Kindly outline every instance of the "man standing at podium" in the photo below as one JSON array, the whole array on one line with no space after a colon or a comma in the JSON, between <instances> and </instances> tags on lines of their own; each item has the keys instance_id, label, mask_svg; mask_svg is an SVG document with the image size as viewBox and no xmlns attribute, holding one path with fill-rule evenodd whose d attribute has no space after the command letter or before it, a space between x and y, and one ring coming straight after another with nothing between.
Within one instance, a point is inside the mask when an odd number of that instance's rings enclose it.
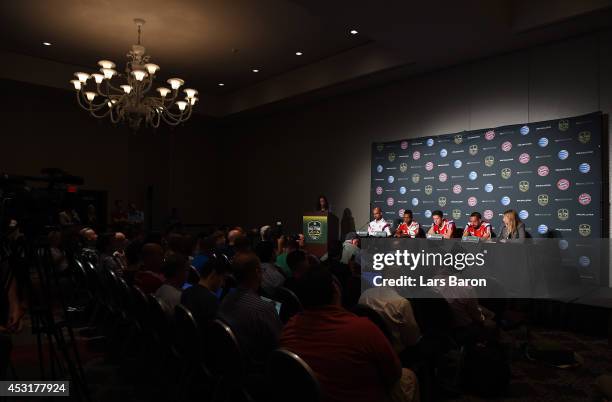
<instances>
[{"instance_id":1,"label":"man standing at podium","mask_svg":"<svg viewBox=\"0 0 612 402\"><path fill-rule=\"evenodd\" d=\"M372 211L373 217L375 219L368 224L368 235L376 235L381 232L385 232L385 237L391 237L390 224L384 220L381 208L375 207Z\"/></svg>"}]
</instances>

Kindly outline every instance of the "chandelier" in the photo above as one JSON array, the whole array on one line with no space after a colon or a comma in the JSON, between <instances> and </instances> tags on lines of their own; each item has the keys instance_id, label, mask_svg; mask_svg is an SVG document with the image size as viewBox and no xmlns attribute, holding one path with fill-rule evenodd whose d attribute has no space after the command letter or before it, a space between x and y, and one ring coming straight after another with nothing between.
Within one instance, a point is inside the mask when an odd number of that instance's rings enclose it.
<instances>
[{"instance_id":1,"label":"chandelier","mask_svg":"<svg viewBox=\"0 0 612 402\"><path fill-rule=\"evenodd\" d=\"M84 72L77 72L73 74L78 78L70 81L75 87L78 104L95 118L102 119L108 117L115 124L122 122L126 123L135 130L143 124L155 128L159 127L161 121L174 126L186 121L191 117L193 107L197 100L198 90L187 88L183 90L185 97L181 100L179 89L185 82L179 78L171 78L167 80L170 88L161 86L156 89L160 96L153 96L149 93L160 67L150 61L150 56L146 54L145 47L141 45L141 29L145 22L143 19L133 19L138 29L138 41L127 54L127 59L124 75L115 70L116 65L112 61L102 60L98 62L100 73L89 74ZM124 82L118 86L112 82L114 77L117 82L119 78ZM92 85L95 81L95 90L88 84L88 79Z\"/></svg>"}]
</instances>

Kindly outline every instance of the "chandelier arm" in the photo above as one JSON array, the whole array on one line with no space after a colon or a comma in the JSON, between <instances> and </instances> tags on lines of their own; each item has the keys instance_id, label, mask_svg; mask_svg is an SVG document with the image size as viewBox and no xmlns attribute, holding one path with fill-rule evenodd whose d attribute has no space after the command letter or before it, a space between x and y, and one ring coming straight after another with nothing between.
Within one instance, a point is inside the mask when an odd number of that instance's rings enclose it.
<instances>
[{"instance_id":1,"label":"chandelier arm","mask_svg":"<svg viewBox=\"0 0 612 402\"><path fill-rule=\"evenodd\" d=\"M82 102L82 100L81 100L83 96L82 94L82 90L80 90L75 93L76 94L77 102L81 108L82 108L87 111L89 111L89 107L85 106Z\"/></svg>"},{"instance_id":2,"label":"chandelier arm","mask_svg":"<svg viewBox=\"0 0 612 402\"><path fill-rule=\"evenodd\" d=\"M110 82L110 79L106 79L107 85L110 88L120 93L121 94L125 93L124 90L116 87Z\"/></svg>"},{"instance_id":3,"label":"chandelier arm","mask_svg":"<svg viewBox=\"0 0 612 402\"><path fill-rule=\"evenodd\" d=\"M158 112L157 114L156 112L151 122L151 124L154 128L158 128L160 124L161 119L160 115L162 114ZM156 117L156 121L155 119Z\"/></svg>"},{"instance_id":4,"label":"chandelier arm","mask_svg":"<svg viewBox=\"0 0 612 402\"><path fill-rule=\"evenodd\" d=\"M168 124L172 126L176 126L182 122L183 121L177 120L179 121L171 121L167 119L165 114L162 114L160 115L163 121Z\"/></svg>"},{"instance_id":5,"label":"chandelier arm","mask_svg":"<svg viewBox=\"0 0 612 402\"><path fill-rule=\"evenodd\" d=\"M101 115L97 115L93 112L95 111L90 111L90 115L94 117L94 118L101 119L106 118L106 117L109 113L111 109L109 109Z\"/></svg>"},{"instance_id":6,"label":"chandelier arm","mask_svg":"<svg viewBox=\"0 0 612 402\"><path fill-rule=\"evenodd\" d=\"M121 111L116 111L116 106L111 109L110 117L111 121L113 124L117 124L121 119Z\"/></svg>"},{"instance_id":7,"label":"chandelier arm","mask_svg":"<svg viewBox=\"0 0 612 402\"><path fill-rule=\"evenodd\" d=\"M184 113L185 112L180 112L179 114L175 114L171 112L167 109L165 109L165 115L170 117L171 118L175 120L181 120Z\"/></svg>"}]
</instances>

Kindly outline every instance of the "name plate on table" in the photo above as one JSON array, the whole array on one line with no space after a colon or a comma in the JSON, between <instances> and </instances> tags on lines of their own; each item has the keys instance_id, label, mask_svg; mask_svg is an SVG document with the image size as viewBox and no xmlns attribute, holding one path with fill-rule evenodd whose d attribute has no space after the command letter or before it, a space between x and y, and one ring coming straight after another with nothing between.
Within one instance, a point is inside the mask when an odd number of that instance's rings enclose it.
<instances>
[{"instance_id":1,"label":"name plate on table","mask_svg":"<svg viewBox=\"0 0 612 402\"><path fill-rule=\"evenodd\" d=\"M462 242L466 242L477 243L480 241L480 238L476 236L463 236L462 238Z\"/></svg>"},{"instance_id":2,"label":"name plate on table","mask_svg":"<svg viewBox=\"0 0 612 402\"><path fill-rule=\"evenodd\" d=\"M442 240L444 238L443 235L439 234L427 234L427 239L434 240Z\"/></svg>"},{"instance_id":3,"label":"name plate on table","mask_svg":"<svg viewBox=\"0 0 612 402\"><path fill-rule=\"evenodd\" d=\"M360 237L368 237L368 232L366 231L357 231L356 234Z\"/></svg>"}]
</instances>

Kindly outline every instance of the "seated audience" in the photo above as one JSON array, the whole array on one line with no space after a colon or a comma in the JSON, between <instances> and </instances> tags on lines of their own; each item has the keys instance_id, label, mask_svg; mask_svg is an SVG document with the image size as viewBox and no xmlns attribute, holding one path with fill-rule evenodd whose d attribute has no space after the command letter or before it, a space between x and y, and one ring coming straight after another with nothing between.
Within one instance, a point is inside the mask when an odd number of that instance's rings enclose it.
<instances>
[{"instance_id":1,"label":"seated audience","mask_svg":"<svg viewBox=\"0 0 612 402\"><path fill-rule=\"evenodd\" d=\"M260 241L255 248L256 253L261 262L262 276L262 289L266 294L271 295L273 294L275 289L283 284L285 279L272 262L275 259L274 248L273 244L269 241Z\"/></svg>"},{"instance_id":2,"label":"seated audience","mask_svg":"<svg viewBox=\"0 0 612 402\"><path fill-rule=\"evenodd\" d=\"M344 242L342 246L342 256L340 262L343 264L348 264L350 260L353 256L358 256L360 252L360 240L355 232L349 232L346 236Z\"/></svg>"},{"instance_id":3,"label":"seated audience","mask_svg":"<svg viewBox=\"0 0 612 402\"><path fill-rule=\"evenodd\" d=\"M163 283L165 279L161 271L163 262L163 249L158 243L146 243L142 249L142 267L135 275L134 282L144 293L154 293Z\"/></svg>"},{"instance_id":4,"label":"seated audience","mask_svg":"<svg viewBox=\"0 0 612 402\"><path fill-rule=\"evenodd\" d=\"M308 257L306 253L302 250L294 250L289 253L287 257L287 264L290 270L291 274L284 282L284 287L285 287L291 290L295 293L297 286L297 280L308 270L309 264Z\"/></svg>"},{"instance_id":5,"label":"seated audience","mask_svg":"<svg viewBox=\"0 0 612 402\"><path fill-rule=\"evenodd\" d=\"M213 236L207 236L202 234L198 237L197 246L197 250L196 254L191 262L192 266L199 271L204 265L214 254L214 247L215 245Z\"/></svg>"},{"instance_id":6,"label":"seated audience","mask_svg":"<svg viewBox=\"0 0 612 402\"><path fill-rule=\"evenodd\" d=\"M395 289L388 287L374 287L368 289L362 293L359 300L359 304L365 305L380 314L391 334L393 347L398 354L405 350L407 347L415 345L420 338L420 330L415 318L410 301L399 295Z\"/></svg>"},{"instance_id":7,"label":"seated audience","mask_svg":"<svg viewBox=\"0 0 612 402\"><path fill-rule=\"evenodd\" d=\"M65 271L68 267L68 262L64 250L62 246L62 239L61 232L57 231L51 231L48 235L49 247L51 259L56 270L61 273Z\"/></svg>"},{"instance_id":8,"label":"seated audience","mask_svg":"<svg viewBox=\"0 0 612 402\"><path fill-rule=\"evenodd\" d=\"M99 258L98 252L96 248L96 244L98 239L98 234L91 228L87 227L79 230L80 237L80 241L82 246L79 255L81 260L84 262L86 261L91 263L95 266L97 266Z\"/></svg>"},{"instance_id":9,"label":"seated audience","mask_svg":"<svg viewBox=\"0 0 612 402\"><path fill-rule=\"evenodd\" d=\"M123 273L123 269L114 255L116 250L115 247L117 243L115 240L115 233L105 233L98 237L97 243L97 247L99 255L98 265L98 269L112 271L121 277Z\"/></svg>"},{"instance_id":10,"label":"seated audience","mask_svg":"<svg viewBox=\"0 0 612 402\"><path fill-rule=\"evenodd\" d=\"M324 402L364 402L398 400L396 395L404 390L399 400L418 400L418 392L416 378L412 372L406 369L402 370L399 359L392 347L379 328L366 318L359 317L347 311L340 306L341 295L330 272L325 267L312 267L298 282L297 294L305 310L292 317L283 330L280 342L280 346L297 354L313 369L321 385Z\"/></svg>"},{"instance_id":11,"label":"seated audience","mask_svg":"<svg viewBox=\"0 0 612 402\"><path fill-rule=\"evenodd\" d=\"M167 257L163 263L162 268L162 272L165 278L164 283L159 287L155 293L155 295L165 303L169 312L173 313L176 306L181 303L182 287L185 282L187 269L187 260L181 254L174 254Z\"/></svg>"},{"instance_id":12,"label":"seated audience","mask_svg":"<svg viewBox=\"0 0 612 402\"><path fill-rule=\"evenodd\" d=\"M287 262L287 258L290 253L296 250L299 250L299 246L298 237L294 235L291 236L279 238L279 244L282 249L281 253L277 255L276 259L275 264L280 270L286 278L291 277L292 273L290 268Z\"/></svg>"},{"instance_id":13,"label":"seated audience","mask_svg":"<svg viewBox=\"0 0 612 402\"><path fill-rule=\"evenodd\" d=\"M269 353L277 347L282 325L274 305L260 298L258 294L262 279L262 272L260 262L256 255L252 253L240 253L233 259L231 267L237 283L237 288L225 296L219 308L219 317L233 329L244 352L249 370L259 368L266 360Z\"/></svg>"},{"instance_id":14,"label":"seated audience","mask_svg":"<svg viewBox=\"0 0 612 402\"><path fill-rule=\"evenodd\" d=\"M191 287L183 291L181 298L181 304L185 305L192 313L197 322L202 326L207 322L215 317L219 306L219 300L216 294L223 286L225 277L228 267L223 260L212 257L199 269L200 279L198 283Z\"/></svg>"}]
</instances>

